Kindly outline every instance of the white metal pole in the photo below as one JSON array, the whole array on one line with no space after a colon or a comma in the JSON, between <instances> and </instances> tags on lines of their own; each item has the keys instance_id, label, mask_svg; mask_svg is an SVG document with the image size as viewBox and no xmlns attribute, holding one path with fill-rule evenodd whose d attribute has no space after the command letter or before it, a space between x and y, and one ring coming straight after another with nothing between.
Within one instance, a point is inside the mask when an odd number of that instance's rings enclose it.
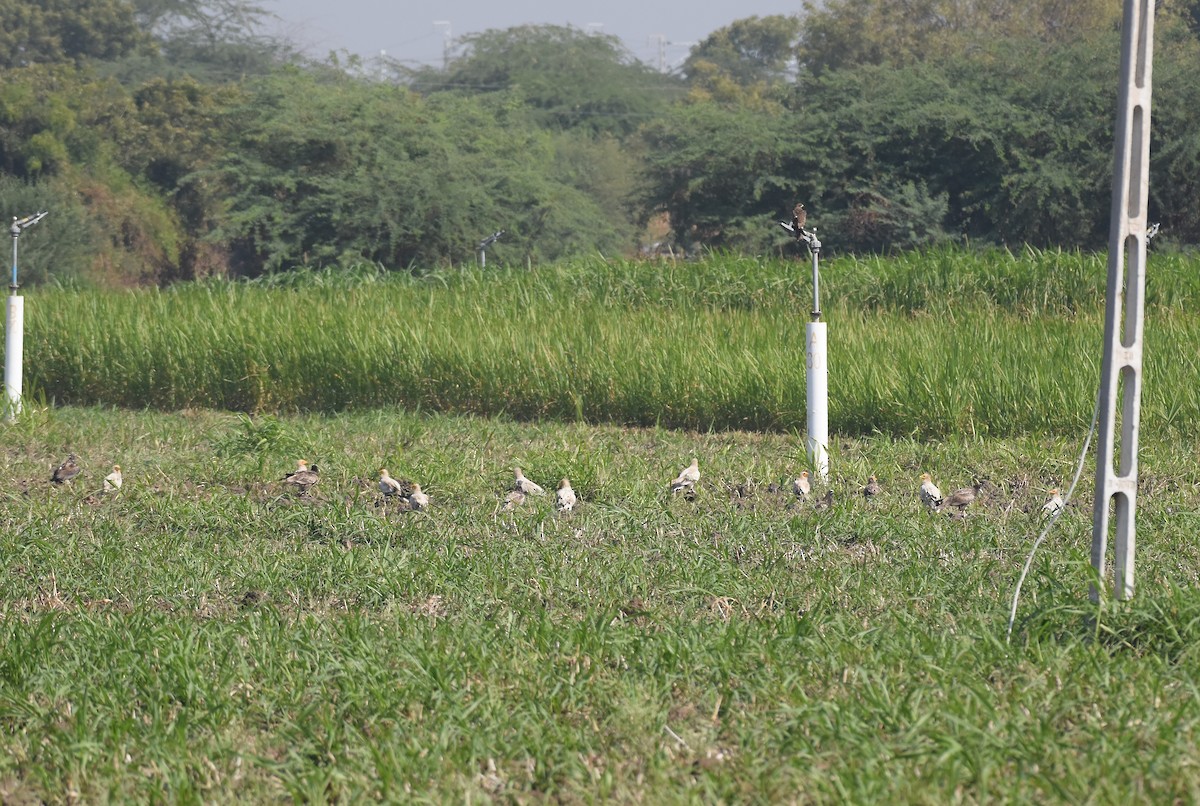
<instances>
[{"instance_id":1,"label":"white metal pole","mask_svg":"<svg viewBox=\"0 0 1200 806\"><path fill-rule=\"evenodd\" d=\"M1121 83L1116 124L1108 265L1106 318L1100 398L1092 549L1090 558L1099 580L1106 576L1105 557L1109 535L1111 506L1116 517L1114 533L1114 593L1118 599L1130 599L1134 591L1135 523L1138 463L1137 456L1142 368L1150 122L1151 81L1154 3L1150 0L1125 0L1122 32ZM1116 410L1118 395L1121 399L1120 445L1115 468ZM1094 602L1099 599L1099 592L1093 584L1090 594Z\"/></svg>"},{"instance_id":2,"label":"white metal pole","mask_svg":"<svg viewBox=\"0 0 1200 806\"><path fill-rule=\"evenodd\" d=\"M827 481L829 472L828 440L828 376L827 353L827 323L812 320L806 327L807 414L808 451L813 463L815 472L820 479Z\"/></svg>"},{"instance_id":3,"label":"white metal pole","mask_svg":"<svg viewBox=\"0 0 1200 806\"><path fill-rule=\"evenodd\" d=\"M23 297L12 293L8 298L6 313L4 382L5 388L5 422L12 423L21 412L23 347Z\"/></svg>"}]
</instances>

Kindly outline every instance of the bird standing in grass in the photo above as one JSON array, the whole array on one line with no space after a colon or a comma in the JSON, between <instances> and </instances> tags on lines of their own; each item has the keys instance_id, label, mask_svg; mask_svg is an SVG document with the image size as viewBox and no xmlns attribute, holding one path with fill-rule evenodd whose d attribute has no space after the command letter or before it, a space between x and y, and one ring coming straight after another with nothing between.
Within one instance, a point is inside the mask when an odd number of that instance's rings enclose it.
<instances>
[{"instance_id":1,"label":"bird standing in grass","mask_svg":"<svg viewBox=\"0 0 1200 806\"><path fill-rule=\"evenodd\" d=\"M800 473L800 476L793 480L793 492L799 498L803 499L808 497L811 493L811 482L809 476L809 472L806 470Z\"/></svg>"},{"instance_id":2,"label":"bird standing in grass","mask_svg":"<svg viewBox=\"0 0 1200 806\"><path fill-rule=\"evenodd\" d=\"M921 484L919 490L919 498L924 505L931 509L936 509L940 508L943 502L943 498L939 489L933 482L930 474L926 472L921 474Z\"/></svg>"},{"instance_id":3,"label":"bird standing in grass","mask_svg":"<svg viewBox=\"0 0 1200 806\"><path fill-rule=\"evenodd\" d=\"M53 470L51 481L56 484L63 484L73 479L81 473L81 468L78 464L78 458L74 453L70 453L66 459Z\"/></svg>"},{"instance_id":4,"label":"bird standing in grass","mask_svg":"<svg viewBox=\"0 0 1200 806\"><path fill-rule=\"evenodd\" d=\"M411 485L411 489L408 494L407 499L412 510L419 511L427 509L430 504L429 496L423 492L419 484L414 481Z\"/></svg>"},{"instance_id":5,"label":"bird standing in grass","mask_svg":"<svg viewBox=\"0 0 1200 806\"><path fill-rule=\"evenodd\" d=\"M1052 488L1050 492L1052 497L1043 505L1042 510L1043 514L1047 516L1053 516L1062 511L1065 505L1064 501L1058 488Z\"/></svg>"},{"instance_id":6,"label":"bird standing in grass","mask_svg":"<svg viewBox=\"0 0 1200 806\"><path fill-rule=\"evenodd\" d=\"M525 477L520 467L514 468L514 482L513 489L527 495L545 495L545 490L541 486Z\"/></svg>"},{"instance_id":7,"label":"bird standing in grass","mask_svg":"<svg viewBox=\"0 0 1200 806\"><path fill-rule=\"evenodd\" d=\"M113 491L121 488L123 482L123 478L120 464L114 464L111 473L104 478L102 488L105 491Z\"/></svg>"},{"instance_id":8,"label":"bird standing in grass","mask_svg":"<svg viewBox=\"0 0 1200 806\"><path fill-rule=\"evenodd\" d=\"M863 488L862 491L863 496L868 499L874 498L882 493L881 485L878 483L876 475L871 474L867 483Z\"/></svg>"},{"instance_id":9,"label":"bird standing in grass","mask_svg":"<svg viewBox=\"0 0 1200 806\"><path fill-rule=\"evenodd\" d=\"M693 491L700 478L700 472L697 458L693 458L691 464L681 470L678 475L670 484L671 493L678 493L682 491L688 492Z\"/></svg>"},{"instance_id":10,"label":"bird standing in grass","mask_svg":"<svg viewBox=\"0 0 1200 806\"><path fill-rule=\"evenodd\" d=\"M524 493L518 490L510 490L505 497L501 510L506 512L511 511L524 504L526 497Z\"/></svg>"},{"instance_id":11,"label":"bird standing in grass","mask_svg":"<svg viewBox=\"0 0 1200 806\"><path fill-rule=\"evenodd\" d=\"M302 459L297 460L297 470L286 475L283 480L283 483L293 485L300 493L307 493L309 489L319 481L319 468L314 465L310 470L306 460Z\"/></svg>"},{"instance_id":12,"label":"bird standing in grass","mask_svg":"<svg viewBox=\"0 0 1200 806\"><path fill-rule=\"evenodd\" d=\"M814 510L820 511L831 508L834 500L834 493L832 489L828 489L822 499L821 499L813 503Z\"/></svg>"},{"instance_id":13,"label":"bird standing in grass","mask_svg":"<svg viewBox=\"0 0 1200 806\"><path fill-rule=\"evenodd\" d=\"M395 496L403 498L407 496L411 490L411 484L406 485L391 477L387 469L381 469L380 473L379 488L385 497Z\"/></svg>"},{"instance_id":14,"label":"bird standing in grass","mask_svg":"<svg viewBox=\"0 0 1200 806\"><path fill-rule=\"evenodd\" d=\"M572 487L568 478L564 477L560 482L557 489L556 494L555 507L560 511L571 511L577 503L577 497Z\"/></svg>"},{"instance_id":15,"label":"bird standing in grass","mask_svg":"<svg viewBox=\"0 0 1200 806\"><path fill-rule=\"evenodd\" d=\"M971 487L959 488L944 499L944 506L957 508L960 512L964 512L967 507L976 500L982 487L982 482L976 480Z\"/></svg>"}]
</instances>

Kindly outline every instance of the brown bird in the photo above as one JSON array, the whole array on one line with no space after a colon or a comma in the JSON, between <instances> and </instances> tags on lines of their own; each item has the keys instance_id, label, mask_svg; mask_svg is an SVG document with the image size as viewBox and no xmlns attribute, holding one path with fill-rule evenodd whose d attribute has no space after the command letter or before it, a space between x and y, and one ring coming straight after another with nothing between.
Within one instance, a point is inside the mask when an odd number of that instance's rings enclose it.
<instances>
[{"instance_id":1,"label":"brown bird","mask_svg":"<svg viewBox=\"0 0 1200 806\"><path fill-rule=\"evenodd\" d=\"M123 482L123 478L120 465L114 463L112 472L104 478L102 488L105 491L114 491L121 488Z\"/></svg>"},{"instance_id":2,"label":"brown bird","mask_svg":"<svg viewBox=\"0 0 1200 806\"><path fill-rule=\"evenodd\" d=\"M807 213L803 203L797 203L793 209L792 224L795 234L800 235L805 226L807 217Z\"/></svg>"},{"instance_id":3,"label":"brown bird","mask_svg":"<svg viewBox=\"0 0 1200 806\"><path fill-rule=\"evenodd\" d=\"M505 497L504 503L501 508L501 511L512 511L517 507L523 505L526 499L525 494L519 490L510 490Z\"/></svg>"},{"instance_id":4,"label":"brown bird","mask_svg":"<svg viewBox=\"0 0 1200 806\"><path fill-rule=\"evenodd\" d=\"M379 488L385 497L396 496L403 498L407 498L411 491L413 486L411 482L402 482L390 476L388 469L381 469L380 473Z\"/></svg>"},{"instance_id":5,"label":"brown bird","mask_svg":"<svg viewBox=\"0 0 1200 806\"><path fill-rule=\"evenodd\" d=\"M945 498L944 505L948 507L955 507L964 512L967 507L976 500L978 494L982 487L982 482L977 481L971 486L958 489Z\"/></svg>"},{"instance_id":6,"label":"brown bird","mask_svg":"<svg viewBox=\"0 0 1200 806\"><path fill-rule=\"evenodd\" d=\"M577 503L577 497L572 487L568 478L564 477L560 482L557 488L555 506L560 511L571 511Z\"/></svg>"},{"instance_id":7,"label":"brown bird","mask_svg":"<svg viewBox=\"0 0 1200 806\"><path fill-rule=\"evenodd\" d=\"M66 459L53 470L51 481L56 484L62 484L71 480L81 473L81 469L78 463L78 458L74 453L70 453Z\"/></svg>"},{"instance_id":8,"label":"brown bird","mask_svg":"<svg viewBox=\"0 0 1200 806\"><path fill-rule=\"evenodd\" d=\"M882 493L882 489L877 480L876 476L871 474L867 483L862 490L863 496L869 499L879 495Z\"/></svg>"},{"instance_id":9,"label":"brown bird","mask_svg":"<svg viewBox=\"0 0 1200 806\"><path fill-rule=\"evenodd\" d=\"M832 489L828 489L823 498L813 503L813 508L818 511L831 508L834 498L834 494Z\"/></svg>"},{"instance_id":10,"label":"brown bird","mask_svg":"<svg viewBox=\"0 0 1200 806\"><path fill-rule=\"evenodd\" d=\"M302 459L297 460L297 470L286 475L283 479L283 483L293 485L301 493L305 493L314 485L319 481L319 468L315 465L310 469L306 460Z\"/></svg>"},{"instance_id":11,"label":"brown bird","mask_svg":"<svg viewBox=\"0 0 1200 806\"><path fill-rule=\"evenodd\" d=\"M809 476L809 472L805 470L801 472L800 476L793 481L793 491L798 498L805 498L809 496L811 492L811 484Z\"/></svg>"}]
</instances>

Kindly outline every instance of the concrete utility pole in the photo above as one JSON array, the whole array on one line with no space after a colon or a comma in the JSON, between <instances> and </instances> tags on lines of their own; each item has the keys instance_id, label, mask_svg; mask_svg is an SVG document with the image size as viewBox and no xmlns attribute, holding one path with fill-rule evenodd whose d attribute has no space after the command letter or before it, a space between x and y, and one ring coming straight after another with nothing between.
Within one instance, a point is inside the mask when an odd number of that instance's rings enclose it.
<instances>
[{"instance_id":1,"label":"concrete utility pole","mask_svg":"<svg viewBox=\"0 0 1200 806\"><path fill-rule=\"evenodd\" d=\"M1151 234L1147 229L1147 214L1154 3L1150 0L1125 0L1122 34L1120 95L1115 130L1114 171L1111 207L1105 335L1099 407L1093 535L1091 561L1099 580L1106 576L1105 558L1110 529L1110 505L1115 516L1114 545L1114 596L1126 600L1134 593L1135 521L1138 465L1137 457L1142 371L1146 245ZM1121 399L1120 444L1115 467L1113 459L1117 433L1116 408L1118 394ZM1093 601L1098 601L1100 593L1093 584L1090 594Z\"/></svg>"}]
</instances>

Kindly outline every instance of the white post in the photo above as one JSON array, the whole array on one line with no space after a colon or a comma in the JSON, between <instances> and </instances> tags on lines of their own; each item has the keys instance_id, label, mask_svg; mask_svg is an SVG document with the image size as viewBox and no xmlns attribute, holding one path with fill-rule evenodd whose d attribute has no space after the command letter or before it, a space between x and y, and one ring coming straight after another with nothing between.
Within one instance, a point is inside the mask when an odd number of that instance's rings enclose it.
<instances>
[{"instance_id":1,"label":"white post","mask_svg":"<svg viewBox=\"0 0 1200 806\"><path fill-rule=\"evenodd\" d=\"M8 297L6 313L4 382L5 388L5 422L12 423L21 412L23 350L23 297L13 294Z\"/></svg>"},{"instance_id":2,"label":"white post","mask_svg":"<svg viewBox=\"0 0 1200 806\"><path fill-rule=\"evenodd\" d=\"M810 321L806 328L807 411L808 452L813 462L816 475L824 481L828 481L829 467L828 444L828 376L827 353L827 324L820 321Z\"/></svg>"},{"instance_id":3,"label":"white post","mask_svg":"<svg viewBox=\"0 0 1200 806\"><path fill-rule=\"evenodd\" d=\"M1121 82L1115 131L1114 172L1111 203L1105 334L1099 406L1095 496L1091 561L1099 580L1106 576L1105 557L1109 534L1111 505L1115 513L1114 546L1114 595L1121 600L1133 596L1138 439L1142 369L1149 154L1151 82L1154 4L1149 0L1125 0L1122 31ZM1116 467L1113 463L1117 429L1116 412L1117 398L1121 398L1120 441ZM1090 594L1093 601L1099 600L1099 592L1093 585Z\"/></svg>"}]
</instances>

